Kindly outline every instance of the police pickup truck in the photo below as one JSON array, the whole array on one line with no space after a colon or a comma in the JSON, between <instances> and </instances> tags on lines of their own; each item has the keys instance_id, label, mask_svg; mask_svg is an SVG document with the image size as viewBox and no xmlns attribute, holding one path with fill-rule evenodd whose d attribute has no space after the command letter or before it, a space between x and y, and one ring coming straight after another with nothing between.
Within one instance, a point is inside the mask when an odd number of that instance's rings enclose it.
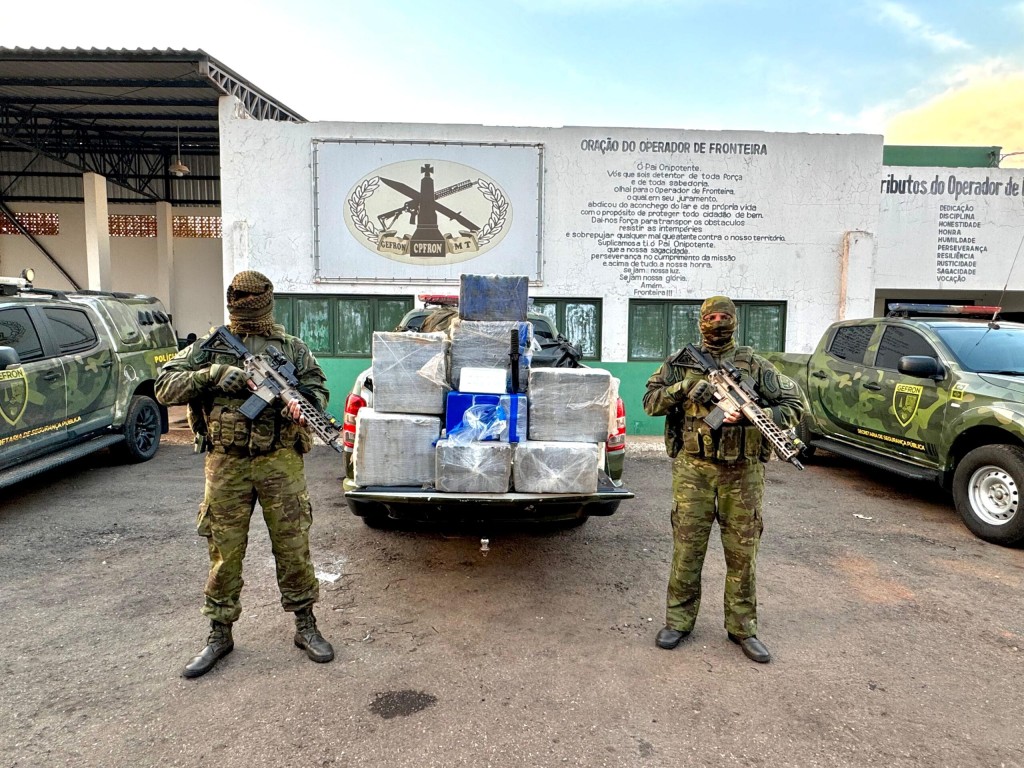
<instances>
[{"instance_id":1,"label":"police pickup truck","mask_svg":"<svg viewBox=\"0 0 1024 768\"><path fill-rule=\"evenodd\" d=\"M807 445L807 455L817 447L905 477L935 481L952 493L956 508L968 528L983 540L1004 545L1024 544L1024 512L1020 493L1024 490L1024 325L997 320L999 307L894 304L887 317L842 321L829 326L813 354L764 353L780 370L801 385L808 407L797 434Z\"/></svg>"},{"instance_id":2,"label":"police pickup truck","mask_svg":"<svg viewBox=\"0 0 1024 768\"><path fill-rule=\"evenodd\" d=\"M153 458L168 427L167 409L157 404L152 393L157 369L177 352L176 336L160 301L148 295L87 291L66 292L32 288L30 269L20 278L0 278L0 487L7 486L104 448L113 447L128 461L139 462Z\"/></svg>"},{"instance_id":3,"label":"police pickup truck","mask_svg":"<svg viewBox=\"0 0 1024 768\"><path fill-rule=\"evenodd\" d=\"M344 487L346 501L351 511L372 528L388 527L398 520L428 521L435 520L455 520L472 523L541 522L583 523L591 516L607 516L615 513L621 501L633 498L633 493L621 486L626 442L625 411L621 398L617 400L615 427L602 447L602 460L597 492L592 494L476 493L458 494L413 487L359 487L354 483L353 453L356 448L356 420L360 409L373 406L373 383L368 368L359 374L345 403L343 430ZM527 315L540 349L535 352L530 367L562 367L579 353L560 335L547 315L531 312ZM445 330L456 315L457 297L421 297L431 305L408 311L396 331Z\"/></svg>"}]
</instances>

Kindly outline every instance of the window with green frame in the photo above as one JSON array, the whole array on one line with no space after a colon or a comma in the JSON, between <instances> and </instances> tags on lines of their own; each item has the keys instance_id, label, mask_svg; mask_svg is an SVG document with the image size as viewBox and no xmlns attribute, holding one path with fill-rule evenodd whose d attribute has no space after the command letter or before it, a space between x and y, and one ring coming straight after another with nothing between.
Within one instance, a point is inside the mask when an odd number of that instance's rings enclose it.
<instances>
[{"instance_id":1,"label":"window with green frame","mask_svg":"<svg viewBox=\"0 0 1024 768\"><path fill-rule=\"evenodd\" d=\"M699 341L699 311L702 301L677 301L631 300L629 306L629 361L662 361L686 344ZM737 344L753 347L755 351L780 351L784 349L785 338L786 302L737 301L738 325Z\"/></svg>"},{"instance_id":2,"label":"window with green frame","mask_svg":"<svg viewBox=\"0 0 1024 768\"><path fill-rule=\"evenodd\" d=\"M395 296L319 295L275 295L275 317L290 333L303 339L315 355L325 357L371 357L373 331L392 331L399 325L402 318L414 305L413 297Z\"/></svg>"},{"instance_id":3,"label":"window with green frame","mask_svg":"<svg viewBox=\"0 0 1024 768\"><path fill-rule=\"evenodd\" d=\"M531 311L545 315L552 320L559 332L567 339L581 350L584 360L599 360L601 355L601 333L602 303L601 299L568 299L541 297L532 298Z\"/></svg>"}]
</instances>

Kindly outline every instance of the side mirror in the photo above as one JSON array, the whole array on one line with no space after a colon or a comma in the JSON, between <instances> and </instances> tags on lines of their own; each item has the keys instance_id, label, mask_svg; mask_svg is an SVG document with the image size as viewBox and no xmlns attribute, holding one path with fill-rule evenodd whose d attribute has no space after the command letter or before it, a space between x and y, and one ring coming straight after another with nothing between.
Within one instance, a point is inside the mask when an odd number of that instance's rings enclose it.
<instances>
[{"instance_id":1,"label":"side mirror","mask_svg":"<svg viewBox=\"0 0 1024 768\"><path fill-rule=\"evenodd\" d=\"M931 378L940 381L945 375L945 370L936 358L929 356L915 355L901 357L898 364L898 371L902 374L919 378Z\"/></svg>"},{"instance_id":2,"label":"side mirror","mask_svg":"<svg viewBox=\"0 0 1024 768\"><path fill-rule=\"evenodd\" d=\"M0 346L0 371L20 366L20 359L17 353L13 348L5 346Z\"/></svg>"}]
</instances>

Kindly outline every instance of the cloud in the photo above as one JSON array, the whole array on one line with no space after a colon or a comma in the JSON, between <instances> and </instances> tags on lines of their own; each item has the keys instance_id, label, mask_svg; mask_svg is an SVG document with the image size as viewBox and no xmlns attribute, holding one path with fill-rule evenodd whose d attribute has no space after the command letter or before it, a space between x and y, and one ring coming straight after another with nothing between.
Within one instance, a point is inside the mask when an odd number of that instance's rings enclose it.
<instances>
[{"instance_id":1,"label":"cloud","mask_svg":"<svg viewBox=\"0 0 1024 768\"><path fill-rule=\"evenodd\" d=\"M920 41L941 52L972 50L972 45L952 35L936 30L926 23L916 14L898 3L892 2L881 2L878 7L882 20L894 23L897 27L913 40Z\"/></svg>"},{"instance_id":2,"label":"cloud","mask_svg":"<svg viewBox=\"0 0 1024 768\"><path fill-rule=\"evenodd\" d=\"M989 62L960 70L951 77L954 84L942 93L917 106L893 115L886 126L885 137L886 144L909 144L943 146L1000 146L1004 155L1014 152L1024 152L1024 124L1019 118L1024 112L1024 70L1006 71L1004 63ZM1003 167L1024 167L1024 155L1015 155L1002 162Z\"/></svg>"}]
</instances>

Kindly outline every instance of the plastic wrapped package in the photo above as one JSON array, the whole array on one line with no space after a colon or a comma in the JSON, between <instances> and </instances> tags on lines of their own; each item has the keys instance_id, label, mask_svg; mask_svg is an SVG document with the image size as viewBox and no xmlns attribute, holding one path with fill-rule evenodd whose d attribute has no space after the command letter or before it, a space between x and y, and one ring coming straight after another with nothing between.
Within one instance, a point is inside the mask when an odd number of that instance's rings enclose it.
<instances>
[{"instance_id":1,"label":"plastic wrapped package","mask_svg":"<svg viewBox=\"0 0 1024 768\"><path fill-rule=\"evenodd\" d=\"M597 492L598 476L599 446L595 443L573 442L557 442L529 440L516 445L513 463L513 486L516 491L526 493L576 493L591 494Z\"/></svg>"},{"instance_id":2,"label":"plastic wrapped package","mask_svg":"<svg viewBox=\"0 0 1024 768\"><path fill-rule=\"evenodd\" d=\"M444 439L437 442L435 457L436 490L444 492L457 493L505 493L509 488L514 446L507 443L483 442L459 443L449 439Z\"/></svg>"},{"instance_id":3,"label":"plastic wrapped package","mask_svg":"<svg viewBox=\"0 0 1024 768\"><path fill-rule=\"evenodd\" d=\"M527 276L475 275L464 274L460 278L459 315L462 319L478 321L525 321L527 316L529 280Z\"/></svg>"},{"instance_id":4,"label":"plastic wrapped package","mask_svg":"<svg viewBox=\"0 0 1024 768\"><path fill-rule=\"evenodd\" d=\"M473 321L457 319L451 324L450 377L452 389L459 390L461 371L463 367L497 368L505 369L507 376L508 391L513 390L510 371L511 333L516 330L518 337L519 365L519 384L517 392L525 392L528 385L529 365L532 358L533 340L533 325L528 322L496 321Z\"/></svg>"},{"instance_id":5,"label":"plastic wrapped package","mask_svg":"<svg viewBox=\"0 0 1024 768\"><path fill-rule=\"evenodd\" d=\"M476 440L495 440L514 443L527 440L527 423L528 409L526 395L503 395L457 392L449 392L445 416L445 431L447 436L459 442L470 442Z\"/></svg>"},{"instance_id":6,"label":"plastic wrapped package","mask_svg":"<svg viewBox=\"0 0 1024 768\"><path fill-rule=\"evenodd\" d=\"M438 416L382 413L373 408L365 407L359 410L356 420L356 437L353 458L353 480L359 487L376 486L432 486L434 482L435 458L434 444L440 436L441 421Z\"/></svg>"},{"instance_id":7,"label":"plastic wrapped package","mask_svg":"<svg viewBox=\"0 0 1024 768\"><path fill-rule=\"evenodd\" d=\"M615 403L614 379L607 370L586 368L536 368L529 372L529 440L579 442L605 442L608 436L611 413Z\"/></svg>"},{"instance_id":8,"label":"plastic wrapped package","mask_svg":"<svg viewBox=\"0 0 1024 768\"><path fill-rule=\"evenodd\" d=\"M431 414L443 414L448 389L445 374L448 340L445 333L375 332L372 338L372 375L374 387L373 407L377 412Z\"/></svg>"}]
</instances>

